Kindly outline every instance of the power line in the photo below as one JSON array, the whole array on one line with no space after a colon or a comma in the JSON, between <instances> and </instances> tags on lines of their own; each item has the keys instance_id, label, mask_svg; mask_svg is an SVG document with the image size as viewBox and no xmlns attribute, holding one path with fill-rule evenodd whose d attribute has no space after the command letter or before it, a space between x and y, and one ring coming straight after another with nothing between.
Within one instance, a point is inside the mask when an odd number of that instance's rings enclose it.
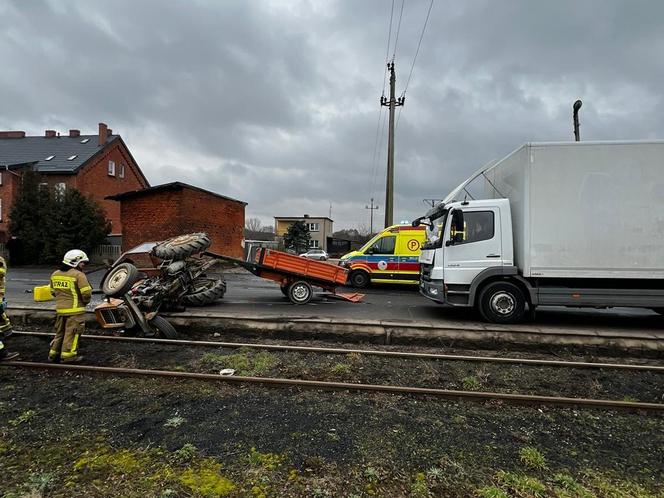
<instances>
[{"instance_id":1,"label":"power line","mask_svg":"<svg viewBox=\"0 0 664 498\"><path fill-rule=\"evenodd\" d=\"M394 61L396 57L396 52L397 48L401 22L404 8L405 0L402 0L402 6L401 6L399 19L396 33L395 42L392 60L394 63Z\"/></svg>"},{"instance_id":2,"label":"power line","mask_svg":"<svg viewBox=\"0 0 664 498\"><path fill-rule=\"evenodd\" d=\"M427 26L431 11L433 6L434 0L431 0L427 13L423 26L419 39L417 47L413 60L406 83L404 89L402 93L402 97L405 97L406 92L408 88L410 80L411 80L415 65L420 49L424 34ZM397 121L395 126L399 127L398 126L399 121L402 110L403 109L399 109L399 113L397 117Z\"/></svg>"}]
</instances>

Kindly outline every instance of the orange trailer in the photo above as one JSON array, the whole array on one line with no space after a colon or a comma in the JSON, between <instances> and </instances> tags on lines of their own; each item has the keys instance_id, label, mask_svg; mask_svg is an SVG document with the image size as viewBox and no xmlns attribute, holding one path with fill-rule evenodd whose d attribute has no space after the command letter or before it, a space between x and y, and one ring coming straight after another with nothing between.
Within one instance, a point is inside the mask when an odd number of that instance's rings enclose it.
<instances>
[{"instance_id":1,"label":"orange trailer","mask_svg":"<svg viewBox=\"0 0 664 498\"><path fill-rule=\"evenodd\" d=\"M307 304L313 296L313 287L319 287L332 293L333 296L353 302L362 300L363 294L354 293L352 294L336 292L336 287L345 285L348 278L348 270L343 267L320 261L311 260L284 252L260 247L248 261L239 260L222 256L222 258L236 262L257 276L274 281L279 284L282 292L293 304Z\"/></svg>"}]
</instances>

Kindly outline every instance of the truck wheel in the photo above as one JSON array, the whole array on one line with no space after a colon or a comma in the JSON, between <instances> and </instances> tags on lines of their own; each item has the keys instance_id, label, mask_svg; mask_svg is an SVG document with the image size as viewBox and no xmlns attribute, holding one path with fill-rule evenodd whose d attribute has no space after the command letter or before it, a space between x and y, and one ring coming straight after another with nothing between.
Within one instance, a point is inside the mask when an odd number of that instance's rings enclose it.
<instances>
[{"instance_id":1,"label":"truck wheel","mask_svg":"<svg viewBox=\"0 0 664 498\"><path fill-rule=\"evenodd\" d=\"M102 283L102 292L109 297L118 297L122 296L130 290L138 278L138 271L136 267L129 263L121 263L110 270L105 276Z\"/></svg>"},{"instance_id":2,"label":"truck wheel","mask_svg":"<svg viewBox=\"0 0 664 498\"><path fill-rule=\"evenodd\" d=\"M304 281L296 281L288 287L288 296L291 302L295 304L304 304L308 303L311 299L313 294L313 290L311 286L308 282Z\"/></svg>"},{"instance_id":3,"label":"truck wheel","mask_svg":"<svg viewBox=\"0 0 664 498\"><path fill-rule=\"evenodd\" d=\"M352 286L358 288L363 288L367 287L370 281L369 275L365 271L359 270L354 270L350 275L349 280Z\"/></svg>"},{"instance_id":4,"label":"truck wheel","mask_svg":"<svg viewBox=\"0 0 664 498\"><path fill-rule=\"evenodd\" d=\"M523 292L514 284L507 282L494 282L485 287L479 297L478 307L480 312L484 319L490 322L506 324L519 322L523 317L525 313L526 301Z\"/></svg>"},{"instance_id":5,"label":"truck wheel","mask_svg":"<svg viewBox=\"0 0 664 498\"><path fill-rule=\"evenodd\" d=\"M177 339L178 335L173 325L164 318L158 315L148 322L149 327L154 330L157 336L162 337L168 339Z\"/></svg>"},{"instance_id":6,"label":"truck wheel","mask_svg":"<svg viewBox=\"0 0 664 498\"><path fill-rule=\"evenodd\" d=\"M192 255L206 250L211 245L211 241L209 237L206 233L192 233L173 237L156 245L152 250L153 254L157 257L164 260L182 260Z\"/></svg>"},{"instance_id":7,"label":"truck wheel","mask_svg":"<svg viewBox=\"0 0 664 498\"><path fill-rule=\"evenodd\" d=\"M200 277L193 280L191 287L191 291L182 297L182 304L193 306L202 306L211 304L223 297L226 291L226 281L222 278Z\"/></svg>"}]
</instances>

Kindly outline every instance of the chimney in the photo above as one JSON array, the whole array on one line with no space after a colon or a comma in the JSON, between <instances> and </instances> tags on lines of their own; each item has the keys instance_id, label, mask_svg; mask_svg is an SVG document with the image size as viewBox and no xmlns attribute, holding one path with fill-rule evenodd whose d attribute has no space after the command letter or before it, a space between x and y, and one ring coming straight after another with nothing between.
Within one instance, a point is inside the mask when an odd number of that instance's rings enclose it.
<instances>
[{"instance_id":1,"label":"chimney","mask_svg":"<svg viewBox=\"0 0 664 498\"><path fill-rule=\"evenodd\" d=\"M0 131L0 138L24 138L25 136L25 132L23 131Z\"/></svg>"},{"instance_id":2,"label":"chimney","mask_svg":"<svg viewBox=\"0 0 664 498\"><path fill-rule=\"evenodd\" d=\"M100 122L99 125L99 145L101 146L105 145L108 135L108 129L106 124Z\"/></svg>"},{"instance_id":3,"label":"chimney","mask_svg":"<svg viewBox=\"0 0 664 498\"><path fill-rule=\"evenodd\" d=\"M107 129L107 137L111 137L113 133L112 134L112 129L108 128Z\"/></svg>"},{"instance_id":4,"label":"chimney","mask_svg":"<svg viewBox=\"0 0 664 498\"><path fill-rule=\"evenodd\" d=\"M45 137L48 138L52 138L56 137L56 131L54 130L45 130Z\"/></svg>"},{"instance_id":5,"label":"chimney","mask_svg":"<svg viewBox=\"0 0 664 498\"><path fill-rule=\"evenodd\" d=\"M69 137L79 137L80 135L80 130L74 129L70 129L69 132Z\"/></svg>"}]
</instances>

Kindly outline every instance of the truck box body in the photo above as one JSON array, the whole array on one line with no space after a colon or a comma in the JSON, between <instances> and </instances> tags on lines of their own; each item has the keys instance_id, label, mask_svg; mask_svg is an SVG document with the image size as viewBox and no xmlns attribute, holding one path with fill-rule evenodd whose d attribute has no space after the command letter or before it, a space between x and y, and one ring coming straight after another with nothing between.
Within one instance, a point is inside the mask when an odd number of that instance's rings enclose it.
<instances>
[{"instance_id":1,"label":"truck box body","mask_svg":"<svg viewBox=\"0 0 664 498\"><path fill-rule=\"evenodd\" d=\"M526 144L488 169L479 179L483 182L483 199L506 198L510 200L513 226L514 263L526 278L583 278L664 279L664 141L647 142L602 142L534 143Z\"/></svg>"}]
</instances>

